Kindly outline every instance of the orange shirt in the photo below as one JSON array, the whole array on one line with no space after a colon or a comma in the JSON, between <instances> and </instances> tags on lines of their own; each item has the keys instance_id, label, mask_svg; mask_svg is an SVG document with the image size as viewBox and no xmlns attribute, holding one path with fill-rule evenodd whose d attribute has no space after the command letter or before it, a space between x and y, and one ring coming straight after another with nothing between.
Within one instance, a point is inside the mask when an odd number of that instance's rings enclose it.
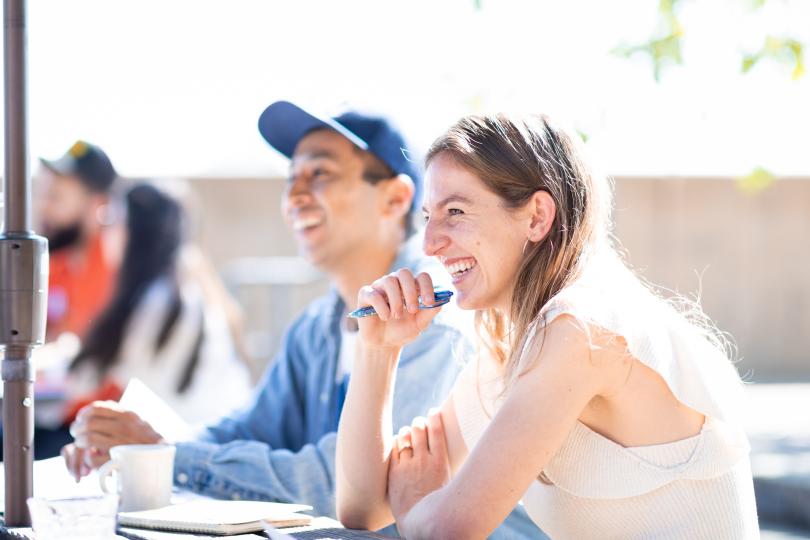
<instances>
[{"instance_id":1,"label":"orange shirt","mask_svg":"<svg viewBox=\"0 0 810 540\"><path fill-rule=\"evenodd\" d=\"M116 270L106 256L102 234L98 234L88 242L83 257L77 257L74 250L68 249L51 255L48 298L48 319L47 334L51 340L64 332L71 332L82 338L99 313L104 309L111 295L116 275Z\"/></svg>"},{"instance_id":2,"label":"orange shirt","mask_svg":"<svg viewBox=\"0 0 810 540\"><path fill-rule=\"evenodd\" d=\"M64 413L63 425L69 425L74 421L79 411L84 407L96 401L119 401L123 394L124 388L111 377L107 377L102 382L98 388L92 392L73 399L69 399L64 405Z\"/></svg>"}]
</instances>

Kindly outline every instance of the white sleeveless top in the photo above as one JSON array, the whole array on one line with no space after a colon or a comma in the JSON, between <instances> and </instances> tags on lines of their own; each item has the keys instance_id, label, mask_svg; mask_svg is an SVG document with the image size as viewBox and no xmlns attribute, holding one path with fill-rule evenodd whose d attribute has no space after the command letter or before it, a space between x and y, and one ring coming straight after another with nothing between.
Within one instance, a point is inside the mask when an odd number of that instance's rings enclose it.
<instances>
[{"instance_id":1,"label":"white sleeveless top","mask_svg":"<svg viewBox=\"0 0 810 540\"><path fill-rule=\"evenodd\" d=\"M529 516L551 539L739 539L759 538L748 443L739 419L742 383L728 359L668 304L654 296L611 254L606 254L572 285L561 291L542 310L545 325L564 313L626 338L630 354L660 374L678 400L707 417L700 434L677 442L648 446L625 448L578 422L543 471L547 481L534 480L522 501ZM496 413L503 399L503 382L496 367L489 362L471 361L460 375L452 395L462 436L468 449L473 448Z\"/></svg>"}]
</instances>

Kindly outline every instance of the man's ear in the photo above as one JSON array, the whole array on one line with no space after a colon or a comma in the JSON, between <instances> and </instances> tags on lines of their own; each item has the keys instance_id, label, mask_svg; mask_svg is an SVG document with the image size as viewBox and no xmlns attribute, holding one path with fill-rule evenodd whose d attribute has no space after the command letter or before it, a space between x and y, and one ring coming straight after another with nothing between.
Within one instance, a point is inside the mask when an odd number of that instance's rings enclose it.
<instances>
[{"instance_id":1,"label":"man's ear","mask_svg":"<svg viewBox=\"0 0 810 540\"><path fill-rule=\"evenodd\" d=\"M90 196L90 211L86 217L93 223L96 223L104 225L108 224L111 218L111 208L110 210L111 197L105 193L92 193Z\"/></svg>"},{"instance_id":2,"label":"man's ear","mask_svg":"<svg viewBox=\"0 0 810 540\"><path fill-rule=\"evenodd\" d=\"M400 174L392 178L383 182L383 213L387 215L392 215L395 217L401 217L406 215L409 211L412 205L415 189L413 180L407 174Z\"/></svg>"},{"instance_id":3,"label":"man's ear","mask_svg":"<svg viewBox=\"0 0 810 540\"><path fill-rule=\"evenodd\" d=\"M548 234L554 221L556 214L556 205L550 194L546 191L538 190L531 197L527 205L530 219L527 234L527 240L534 243L542 241Z\"/></svg>"}]
</instances>

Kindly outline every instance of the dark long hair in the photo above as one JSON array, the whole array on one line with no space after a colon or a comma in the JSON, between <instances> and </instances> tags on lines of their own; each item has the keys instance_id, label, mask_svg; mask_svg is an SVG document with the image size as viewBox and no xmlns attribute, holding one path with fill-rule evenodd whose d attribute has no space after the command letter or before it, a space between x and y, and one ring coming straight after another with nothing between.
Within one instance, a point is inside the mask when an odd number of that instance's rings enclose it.
<instances>
[{"instance_id":1,"label":"dark long hair","mask_svg":"<svg viewBox=\"0 0 810 540\"><path fill-rule=\"evenodd\" d=\"M128 238L114 294L110 302L91 328L80 351L70 366L71 371L84 363L92 363L101 374L105 374L118 360L118 356L127 328L127 323L151 285L160 278L169 277L171 285L171 301L154 346L155 354L166 344L184 308L175 275L176 261L184 240L185 217L182 208L178 202L149 183L139 183L129 190L126 196ZM178 394L184 392L189 386L199 358L203 337L203 323L201 322L197 337L177 387Z\"/></svg>"}]
</instances>

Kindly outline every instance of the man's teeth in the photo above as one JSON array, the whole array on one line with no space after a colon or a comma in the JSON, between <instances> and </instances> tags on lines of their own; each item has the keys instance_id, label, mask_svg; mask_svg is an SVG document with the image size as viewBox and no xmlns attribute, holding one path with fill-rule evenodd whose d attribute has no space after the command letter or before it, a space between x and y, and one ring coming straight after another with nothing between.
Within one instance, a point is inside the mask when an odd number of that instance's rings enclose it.
<instances>
[{"instance_id":1,"label":"man's teeth","mask_svg":"<svg viewBox=\"0 0 810 540\"><path fill-rule=\"evenodd\" d=\"M301 219L294 221L293 226L294 230L299 231L311 227L320 223L320 218L307 218L305 219Z\"/></svg>"},{"instance_id":2,"label":"man's teeth","mask_svg":"<svg viewBox=\"0 0 810 540\"><path fill-rule=\"evenodd\" d=\"M447 267L448 272L452 275L460 274L472 268L476 265L476 261L473 259L466 259L468 260L459 261L449 265Z\"/></svg>"}]
</instances>

